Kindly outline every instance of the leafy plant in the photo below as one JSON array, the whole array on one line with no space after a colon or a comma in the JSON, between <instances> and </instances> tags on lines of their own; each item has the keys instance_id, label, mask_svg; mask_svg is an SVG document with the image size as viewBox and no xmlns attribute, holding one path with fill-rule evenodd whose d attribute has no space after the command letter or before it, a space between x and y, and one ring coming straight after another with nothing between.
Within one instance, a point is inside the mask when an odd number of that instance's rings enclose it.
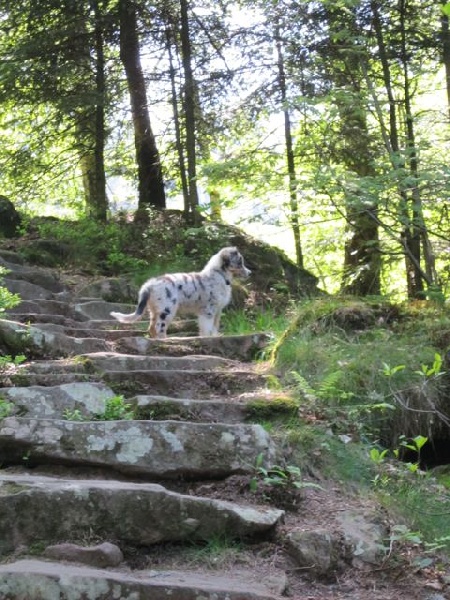
<instances>
[{"instance_id":1,"label":"leafy plant","mask_svg":"<svg viewBox=\"0 0 450 600\"><path fill-rule=\"evenodd\" d=\"M4 312L5 310L13 308L19 304L20 304L21 300L20 295L12 293L4 286L0 285L0 314ZM2 282L3 278L9 271L0 265L0 283Z\"/></svg>"},{"instance_id":2,"label":"leafy plant","mask_svg":"<svg viewBox=\"0 0 450 600\"><path fill-rule=\"evenodd\" d=\"M130 420L134 418L134 412L131 408L131 404L127 403L122 395L116 395L116 396L109 398L105 401L105 409L103 412L93 415L92 420L104 421L117 420ZM63 415L63 419L74 421L85 421L90 420L88 416L83 415L80 409L65 409Z\"/></svg>"},{"instance_id":3,"label":"leafy plant","mask_svg":"<svg viewBox=\"0 0 450 600\"><path fill-rule=\"evenodd\" d=\"M5 371L12 366L17 366L23 363L26 359L26 355L16 355L14 358L10 355L0 356L0 372Z\"/></svg>"},{"instance_id":4,"label":"leafy plant","mask_svg":"<svg viewBox=\"0 0 450 600\"><path fill-rule=\"evenodd\" d=\"M65 409L63 413L63 417L65 420L76 421L80 421L87 420L87 418L83 415L79 409L75 409L71 410L69 409Z\"/></svg>"},{"instance_id":5,"label":"leafy plant","mask_svg":"<svg viewBox=\"0 0 450 600\"><path fill-rule=\"evenodd\" d=\"M131 408L131 404L125 402L123 395L117 395L107 399L105 405L105 409L103 413L97 413L95 416L95 420L130 420L134 418L134 413Z\"/></svg>"},{"instance_id":6,"label":"leafy plant","mask_svg":"<svg viewBox=\"0 0 450 600\"><path fill-rule=\"evenodd\" d=\"M255 465L255 472L250 481L250 490L254 492L258 489L259 484L262 483L268 486L287 488L294 488L298 490L309 487L320 488L321 486L312 482L305 482L302 477L300 467L293 465L287 465L284 467L278 465L274 465L269 467L264 467L264 456L261 452L257 457Z\"/></svg>"},{"instance_id":7,"label":"leafy plant","mask_svg":"<svg viewBox=\"0 0 450 600\"><path fill-rule=\"evenodd\" d=\"M372 447L369 453L371 459L374 463L378 465L384 462L385 459L389 451L389 449L385 449L381 450L377 447Z\"/></svg>"},{"instance_id":8,"label":"leafy plant","mask_svg":"<svg viewBox=\"0 0 450 600\"><path fill-rule=\"evenodd\" d=\"M12 403L8 402L2 398L0 398L0 420L1 420L9 416L11 412L14 405Z\"/></svg>"}]
</instances>

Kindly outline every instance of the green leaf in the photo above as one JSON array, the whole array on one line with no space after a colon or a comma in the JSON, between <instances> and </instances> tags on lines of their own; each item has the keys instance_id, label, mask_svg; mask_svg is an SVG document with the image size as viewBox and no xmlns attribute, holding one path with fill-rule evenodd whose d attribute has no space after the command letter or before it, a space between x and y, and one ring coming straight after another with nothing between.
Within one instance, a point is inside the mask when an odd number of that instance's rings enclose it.
<instances>
[{"instance_id":1,"label":"green leaf","mask_svg":"<svg viewBox=\"0 0 450 600\"><path fill-rule=\"evenodd\" d=\"M441 9L444 15L449 16L450 16L450 3L446 3L446 4L441 6Z\"/></svg>"},{"instance_id":2,"label":"green leaf","mask_svg":"<svg viewBox=\"0 0 450 600\"><path fill-rule=\"evenodd\" d=\"M413 439L418 451L423 447L428 440L428 437L419 435L414 438Z\"/></svg>"}]
</instances>

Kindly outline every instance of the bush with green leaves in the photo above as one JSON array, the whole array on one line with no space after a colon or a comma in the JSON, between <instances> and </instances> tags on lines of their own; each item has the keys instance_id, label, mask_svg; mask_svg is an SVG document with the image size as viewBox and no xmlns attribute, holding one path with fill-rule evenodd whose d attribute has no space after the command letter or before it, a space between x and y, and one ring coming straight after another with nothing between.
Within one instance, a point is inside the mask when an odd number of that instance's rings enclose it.
<instances>
[{"instance_id":1,"label":"bush with green leaves","mask_svg":"<svg viewBox=\"0 0 450 600\"><path fill-rule=\"evenodd\" d=\"M13 308L19 304L21 300L19 295L11 293L5 286L1 285L4 277L9 271L0 265L0 315L5 312L5 310Z\"/></svg>"}]
</instances>

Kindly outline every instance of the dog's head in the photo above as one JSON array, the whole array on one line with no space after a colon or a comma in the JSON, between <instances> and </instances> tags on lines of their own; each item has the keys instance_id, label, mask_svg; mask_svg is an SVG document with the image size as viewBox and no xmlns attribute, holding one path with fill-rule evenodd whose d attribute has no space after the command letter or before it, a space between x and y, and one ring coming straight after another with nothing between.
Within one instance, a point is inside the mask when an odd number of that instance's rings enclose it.
<instances>
[{"instance_id":1,"label":"dog's head","mask_svg":"<svg viewBox=\"0 0 450 600\"><path fill-rule=\"evenodd\" d=\"M221 268L225 271L230 273L234 276L245 278L251 274L251 271L245 267L243 258L241 254L236 247L227 247L220 250L219 255L221 262Z\"/></svg>"}]
</instances>

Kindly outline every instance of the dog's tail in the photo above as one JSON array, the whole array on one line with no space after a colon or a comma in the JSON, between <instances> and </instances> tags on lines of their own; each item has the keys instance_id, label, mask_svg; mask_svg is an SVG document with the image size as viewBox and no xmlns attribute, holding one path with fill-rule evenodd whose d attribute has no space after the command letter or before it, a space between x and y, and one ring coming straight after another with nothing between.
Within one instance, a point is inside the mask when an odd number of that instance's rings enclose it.
<instances>
[{"instance_id":1,"label":"dog's tail","mask_svg":"<svg viewBox=\"0 0 450 600\"><path fill-rule=\"evenodd\" d=\"M110 312L110 315L116 319L120 322L125 323L131 323L141 319L144 312L150 295L149 290L144 290L140 295L138 305L134 313L130 314L125 314L117 312Z\"/></svg>"}]
</instances>

